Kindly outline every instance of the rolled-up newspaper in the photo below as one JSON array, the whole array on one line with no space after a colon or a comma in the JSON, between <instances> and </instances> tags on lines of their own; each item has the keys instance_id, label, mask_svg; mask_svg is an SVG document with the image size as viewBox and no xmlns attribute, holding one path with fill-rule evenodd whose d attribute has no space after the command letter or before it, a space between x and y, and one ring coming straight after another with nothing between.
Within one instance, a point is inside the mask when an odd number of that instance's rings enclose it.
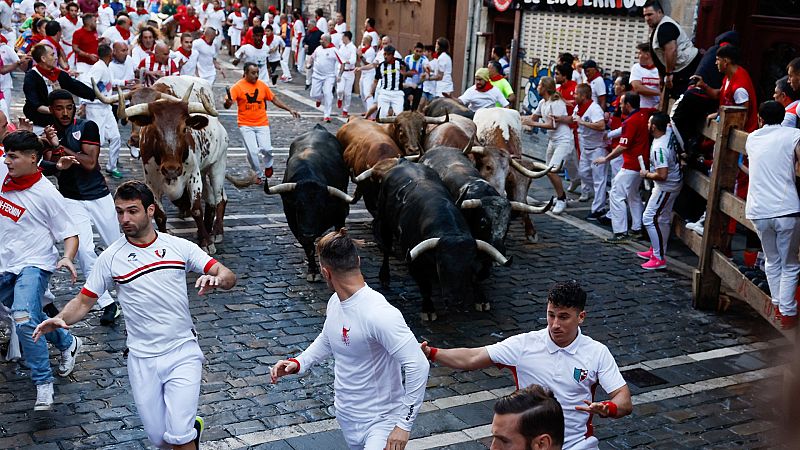
<instances>
[{"instance_id":1,"label":"rolled-up newspaper","mask_svg":"<svg viewBox=\"0 0 800 450\"><path fill-rule=\"evenodd\" d=\"M647 170L646 166L642 155L638 155L638 159L641 170ZM650 180L646 179L644 181L644 187L647 191L651 190L652 186Z\"/></svg>"}]
</instances>

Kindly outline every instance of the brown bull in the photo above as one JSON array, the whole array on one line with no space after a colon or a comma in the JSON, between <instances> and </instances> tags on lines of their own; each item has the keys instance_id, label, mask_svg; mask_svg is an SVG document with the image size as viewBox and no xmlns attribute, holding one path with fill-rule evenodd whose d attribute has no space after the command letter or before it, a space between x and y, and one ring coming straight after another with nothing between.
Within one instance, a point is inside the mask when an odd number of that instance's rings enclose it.
<instances>
[{"instance_id":1,"label":"brown bull","mask_svg":"<svg viewBox=\"0 0 800 450\"><path fill-rule=\"evenodd\" d=\"M457 115L449 116L449 122L438 125L430 125L424 143L425 150L441 146L457 148L464 148L468 146L472 137L476 134L477 128L475 124L472 120Z\"/></svg>"},{"instance_id":2,"label":"brown bull","mask_svg":"<svg viewBox=\"0 0 800 450\"><path fill-rule=\"evenodd\" d=\"M415 111L404 111L395 116L378 119L378 123L383 124L383 127L387 134L393 138L396 143L403 151L405 155L419 155L424 149L422 145L430 126L443 124L449 122L449 115L445 113L444 117L427 117L420 113Z\"/></svg>"}]
</instances>

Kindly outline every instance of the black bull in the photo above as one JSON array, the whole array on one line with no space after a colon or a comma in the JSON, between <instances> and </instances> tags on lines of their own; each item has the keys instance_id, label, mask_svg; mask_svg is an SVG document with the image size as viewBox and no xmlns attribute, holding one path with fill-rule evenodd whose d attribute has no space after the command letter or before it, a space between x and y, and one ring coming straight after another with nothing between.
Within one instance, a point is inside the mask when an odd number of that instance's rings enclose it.
<instances>
[{"instance_id":1,"label":"black bull","mask_svg":"<svg viewBox=\"0 0 800 450\"><path fill-rule=\"evenodd\" d=\"M349 205L353 199L346 194L349 180L349 172L342 157L343 149L337 139L318 124L314 129L300 136L292 142L282 184L270 188L265 183L265 193L270 194L280 194L288 224L293 234L305 251L308 265L307 281L321 281L314 254L314 241L331 227L342 228L349 211Z\"/></svg>"},{"instance_id":2,"label":"black bull","mask_svg":"<svg viewBox=\"0 0 800 450\"><path fill-rule=\"evenodd\" d=\"M510 262L487 242L474 239L463 216L435 171L423 165L401 159L383 178L378 203L378 214L373 223L374 236L384 255L380 276L382 286L388 287L390 277L388 260L396 238L397 242L396 250L407 256L410 273L420 289L422 297L422 320L436 320L436 315L431 298L432 283L438 280L445 301L456 299L465 304L474 303L478 310L487 310L489 306L478 285L481 280L479 274L489 274L485 267L486 261L477 257L480 250L504 265Z\"/></svg>"}]
</instances>

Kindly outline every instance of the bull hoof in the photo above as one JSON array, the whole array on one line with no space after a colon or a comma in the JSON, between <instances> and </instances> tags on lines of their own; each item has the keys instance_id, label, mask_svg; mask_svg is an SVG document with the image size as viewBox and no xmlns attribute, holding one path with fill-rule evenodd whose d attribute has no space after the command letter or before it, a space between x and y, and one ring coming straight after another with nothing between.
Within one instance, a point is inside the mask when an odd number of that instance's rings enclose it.
<instances>
[{"instance_id":1,"label":"bull hoof","mask_svg":"<svg viewBox=\"0 0 800 450\"><path fill-rule=\"evenodd\" d=\"M432 322L437 320L438 318L437 314L435 312L425 313L427 312L423 312L420 314L422 322Z\"/></svg>"},{"instance_id":2,"label":"bull hoof","mask_svg":"<svg viewBox=\"0 0 800 450\"><path fill-rule=\"evenodd\" d=\"M314 282L322 282L323 280L322 274L318 273L314 275Z\"/></svg>"},{"instance_id":3,"label":"bull hoof","mask_svg":"<svg viewBox=\"0 0 800 450\"><path fill-rule=\"evenodd\" d=\"M213 241L215 244L218 243L222 243L224 238L224 235L222 234L217 234L213 236Z\"/></svg>"},{"instance_id":4,"label":"bull hoof","mask_svg":"<svg viewBox=\"0 0 800 450\"><path fill-rule=\"evenodd\" d=\"M476 303L474 304L475 310L480 312L489 311L490 309L490 304L487 302L483 303Z\"/></svg>"},{"instance_id":5,"label":"bull hoof","mask_svg":"<svg viewBox=\"0 0 800 450\"><path fill-rule=\"evenodd\" d=\"M306 277L307 282L314 282L314 278L315 280L314 274L310 273L308 273Z\"/></svg>"},{"instance_id":6,"label":"bull hoof","mask_svg":"<svg viewBox=\"0 0 800 450\"><path fill-rule=\"evenodd\" d=\"M214 244L212 243L211 243L207 246L202 247L202 250L206 252L207 254L212 255L216 253L216 248Z\"/></svg>"},{"instance_id":7,"label":"bull hoof","mask_svg":"<svg viewBox=\"0 0 800 450\"><path fill-rule=\"evenodd\" d=\"M526 236L528 241L531 243L537 243L539 242L539 238L538 233L533 233L535 234Z\"/></svg>"}]
</instances>

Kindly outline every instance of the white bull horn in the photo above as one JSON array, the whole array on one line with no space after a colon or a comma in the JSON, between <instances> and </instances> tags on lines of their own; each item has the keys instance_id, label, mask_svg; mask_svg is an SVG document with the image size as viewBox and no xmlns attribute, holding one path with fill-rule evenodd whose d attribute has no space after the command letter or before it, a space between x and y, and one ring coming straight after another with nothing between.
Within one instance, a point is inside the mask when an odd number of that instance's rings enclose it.
<instances>
[{"instance_id":1,"label":"white bull horn","mask_svg":"<svg viewBox=\"0 0 800 450\"><path fill-rule=\"evenodd\" d=\"M465 147L462 152L465 156L466 155L473 151L475 136L476 133L473 133L470 138L469 141Z\"/></svg>"},{"instance_id":2,"label":"white bull horn","mask_svg":"<svg viewBox=\"0 0 800 450\"><path fill-rule=\"evenodd\" d=\"M92 85L96 98L102 102L102 103L111 105L119 101L119 94L111 97L107 97L100 91L94 78L91 78Z\"/></svg>"},{"instance_id":3,"label":"white bull horn","mask_svg":"<svg viewBox=\"0 0 800 450\"><path fill-rule=\"evenodd\" d=\"M510 260L503 255L503 254L488 243L484 241L476 239L475 241L477 246L478 250L486 253L490 256L501 265L506 266L510 264Z\"/></svg>"},{"instance_id":4,"label":"white bull horn","mask_svg":"<svg viewBox=\"0 0 800 450\"><path fill-rule=\"evenodd\" d=\"M266 190L268 194L272 195L277 194L288 193L294 190L296 186L296 183L282 183L272 187L270 187Z\"/></svg>"},{"instance_id":5,"label":"white bull horn","mask_svg":"<svg viewBox=\"0 0 800 450\"><path fill-rule=\"evenodd\" d=\"M219 114L214 105L214 102L206 95L204 91L201 91L198 95L205 109L207 114L214 117L218 117Z\"/></svg>"},{"instance_id":6,"label":"white bull horn","mask_svg":"<svg viewBox=\"0 0 800 450\"><path fill-rule=\"evenodd\" d=\"M354 199L349 195L342 191L336 188L331 186L327 186L327 188L329 195L335 198L341 199L347 203L352 203Z\"/></svg>"},{"instance_id":7,"label":"white bull horn","mask_svg":"<svg viewBox=\"0 0 800 450\"><path fill-rule=\"evenodd\" d=\"M219 116L217 112L212 106L210 110L207 104L205 104L198 102L190 102L188 105L188 110L189 114L203 114L215 117Z\"/></svg>"},{"instance_id":8,"label":"white bull horn","mask_svg":"<svg viewBox=\"0 0 800 450\"><path fill-rule=\"evenodd\" d=\"M359 183L366 180L371 177L374 170L375 169L371 168L366 170L357 176L355 178L355 183Z\"/></svg>"},{"instance_id":9,"label":"white bull horn","mask_svg":"<svg viewBox=\"0 0 800 450\"><path fill-rule=\"evenodd\" d=\"M129 117L141 115L150 116L149 105L146 103L143 104L139 104L133 105L125 109L125 117Z\"/></svg>"},{"instance_id":10,"label":"white bull horn","mask_svg":"<svg viewBox=\"0 0 800 450\"><path fill-rule=\"evenodd\" d=\"M483 146L472 146L469 151L469 152L466 153L471 153L475 154L482 155L485 153L484 148Z\"/></svg>"},{"instance_id":11,"label":"white bull horn","mask_svg":"<svg viewBox=\"0 0 800 450\"><path fill-rule=\"evenodd\" d=\"M395 123L396 121L396 116L394 116L386 117L382 118L378 116L377 121L378 123L391 124Z\"/></svg>"},{"instance_id":12,"label":"white bull horn","mask_svg":"<svg viewBox=\"0 0 800 450\"><path fill-rule=\"evenodd\" d=\"M441 124L449 122L449 112L446 112L444 118L440 117L425 117L425 120L426 124Z\"/></svg>"},{"instance_id":13,"label":"white bull horn","mask_svg":"<svg viewBox=\"0 0 800 450\"><path fill-rule=\"evenodd\" d=\"M181 100L181 99L170 94L159 92L159 99L163 99L178 102L182 101Z\"/></svg>"},{"instance_id":14,"label":"white bull horn","mask_svg":"<svg viewBox=\"0 0 800 450\"><path fill-rule=\"evenodd\" d=\"M549 168L538 172L532 171L528 169L514 159L511 159L510 162L511 166L525 176L533 179L540 178L550 173L551 169Z\"/></svg>"},{"instance_id":15,"label":"white bull horn","mask_svg":"<svg viewBox=\"0 0 800 450\"><path fill-rule=\"evenodd\" d=\"M185 92L183 98L180 100L185 103L188 103L195 83L191 83L188 88Z\"/></svg>"},{"instance_id":16,"label":"white bull horn","mask_svg":"<svg viewBox=\"0 0 800 450\"><path fill-rule=\"evenodd\" d=\"M482 206L481 200L479 199L469 199L462 201L462 202L460 206L461 209L473 209L478 208Z\"/></svg>"},{"instance_id":17,"label":"white bull horn","mask_svg":"<svg viewBox=\"0 0 800 450\"><path fill-rule=\"evenodd\" d=\"M542 214L550 210L554 203L554 197L551 197L550 201L546 205L538 207L527 204L523 202L511 201L510 202L513 210L530 214Z\"/></svg>"},{"instance_id":18,"label":"white bull horn","mask_svg":"<svg viewBox=\"0 0 800 450\"><path fill-rule=\"evenodd\" d=\"M421 242L411 249L409 254L411 261L415 260L420 254L426 251L434 249L438 244L440 238L430 238Z\"/></svg>"},{"instance_id":19,"label":"white bull horn","mask_svg":"<svg viewBox=\"0 0 800 450\"><path fill-rule=\"evenodd\" d=\"M409 156L404 156L403 158L409 161L415 162L422 156L420 155L407 155Z\"/></svg>"},{"instance_id":20,"label":"white bull horn","mask_svg":"<svg viewBox=\"0 0 800 450\"><path fill-rule=\"evenodd\" d=\"M128 117L126 113L125 103L124 98L125 100L125 94L123 94L122 87L117 85L118 97L119 99L123 99L118 102L118 107L117 111L118 119L127 121Z\"/></svg>"}]
</instances>

